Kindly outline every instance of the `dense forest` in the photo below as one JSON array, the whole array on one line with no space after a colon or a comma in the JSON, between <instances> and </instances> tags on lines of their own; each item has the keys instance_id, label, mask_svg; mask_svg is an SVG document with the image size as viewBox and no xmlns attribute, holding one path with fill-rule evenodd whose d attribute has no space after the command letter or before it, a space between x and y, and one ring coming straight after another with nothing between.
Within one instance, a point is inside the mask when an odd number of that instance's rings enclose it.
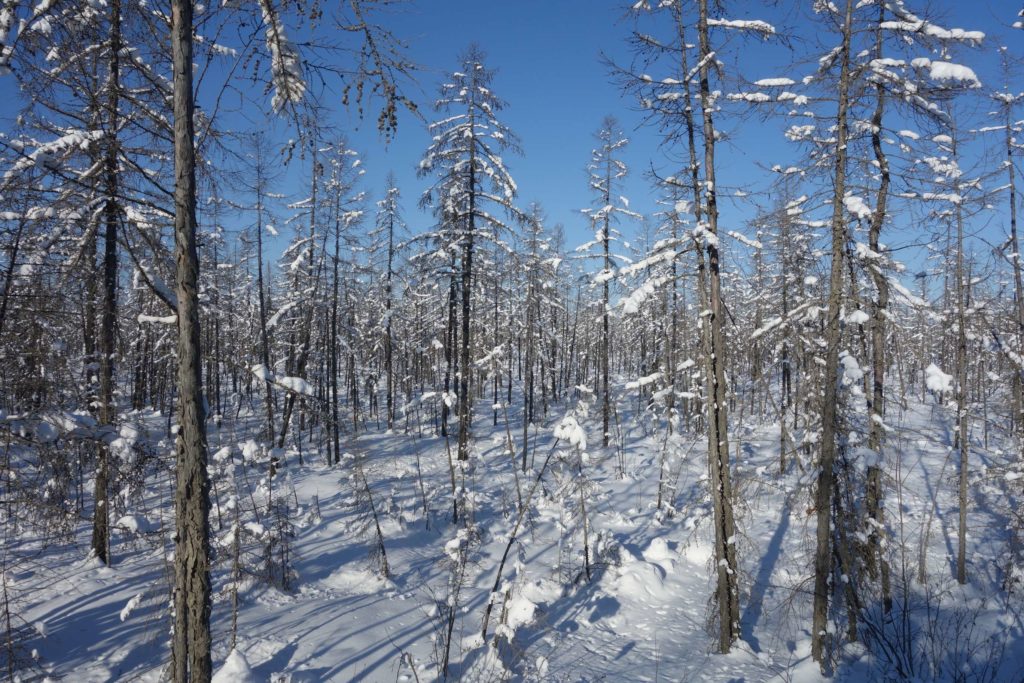
<instances>
[{"instance_id":1,"label":"dense forest","mask_svg":"<svg viewBox=\"0 0 1024 683\"><path fill-rule=\"evenodd\" d=\"M193 3L188 0L0 1L0 465L0 670L10 681L631 680L1024 680L1024 288L1018 231L1024 100L1024 8L994 1L980 29L948 24L942 4L895 0L766 3L642 0L616 8L618 45L587 46L622 111L583 111L567 136L589 140L590 158L560 159L589 198L567 225L521 191L515 163L533 152L508 120L501 69L471 30L433 65L419 64L399 14L432 6L391 0ZM416 168L365 171L411 129L427 129ZM656 157L638 162L630 149L637 135L656 138ZM769 47L784 59L770 78L755 63ZM355 130L374 130L379 150L357 149ZM629 198L643 184L655 200Z\"/></svg>"}]
</instances>

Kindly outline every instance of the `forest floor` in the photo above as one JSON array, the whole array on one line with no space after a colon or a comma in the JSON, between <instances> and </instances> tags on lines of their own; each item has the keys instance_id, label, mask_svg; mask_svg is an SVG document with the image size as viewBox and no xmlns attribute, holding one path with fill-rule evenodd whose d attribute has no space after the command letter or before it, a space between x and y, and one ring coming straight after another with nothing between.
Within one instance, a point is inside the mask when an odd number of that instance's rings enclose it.
<instances>
[{"instance_id":1,"label":"forest floor","mask_svg":"<svg viewBox=\"0 0 1024 683\"><path fill-rule=\"evenodd\" d=\"M232 489L240 491L239 515L244 517L246 578L239 583L236 653L219 681L425 681L437 679L453 569L461 547L468 558L451 640L449 677L473 680L618 681L814 681L822 678L809 654L813 532L813 473L806 457L780 474L778 425L742 427L731 436L738 507L742 639L728 655L715 654L709 629L712 547L705 440L686 433L667 438L650 414L636 415L636 399L619 404L621 419L608 449L599 448L600 419L595 407L580 422L590 444L580 475L578 451L552 435L566 411L554 407L531 434L529 472L517 471L522 425L510 414L516 454L510 457L503 414L492 427L490 402L478 405L473 454L465 477L475 531L460 547L451 518L452 500L446 441L423 425L422 435L371 431L343 441L347 456L339 467L326 466L323 454L306 450L300 466L294 447L268 491L265 456L249 441L259 426L243 419L209 431L215 483L212 527L215 540L214 665L221 668L230 650ZM835 673L839 680L1024 680L1024 627L1019 596L1005 596L1009 512L1021 505L1011 492L1019 463L1011 452L982 447L980 434L972 435L967 585L954 582L957 539L956 461L949 409L929 400L890 410L887 507L894 608L889 616L868 605L860 636L871 641L871 652L856 644L838 650ZM170 445L160 415L132 414L138 438L160 465L113 536L111 568L87 558L90 525L83 521L65 542L42 547L38 538L7 542L8 589L14 610L25 621L25 652L35 651L35 673L69 681L160 680L166 670L171 539L170 496ZM488 644L501 635L498 647L482 646L481 622L520 504L544 469L507 563L488 628ZM382 532L391 576L380 577L373 512ZM285 536L272 547L276 564L264 571L252 560ZM665 475L663 510L656 509L663 459ZM589 582L583 562L584 527L591 561ZM923 543L926 582L918 581ZM372 503L362 491L364 477L372 493Z\"/></svg>"}]
</instances>

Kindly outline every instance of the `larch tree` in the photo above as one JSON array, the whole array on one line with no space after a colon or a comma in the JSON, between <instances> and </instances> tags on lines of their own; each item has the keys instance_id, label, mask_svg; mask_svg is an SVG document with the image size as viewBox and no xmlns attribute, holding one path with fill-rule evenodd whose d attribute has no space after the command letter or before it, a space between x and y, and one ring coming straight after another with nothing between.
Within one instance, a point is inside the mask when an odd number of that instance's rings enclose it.
<instances>
[{"instance_id":1,"label":"larch tree","mask_svg":"<svg viewBox=\"0 0 1024 683\"><path fill-rule=\"evenodd\" d=\"M585 210L594 232L594 240L578 249L584 251L595 247L602 266L594 278L594 283L602 293L599 301L601 325L598 381L602 404L602 444L606 449L609 445L612 404L609 385L611 346L611 283L615 277L617 256L611 252L611 244L619 238L616 227L621 215L639 219L639 214L630 210L628 200L619 193L627 173L627 167L621 157L623 148L629 143L616 120L609 116L604 119L596 135L598 145L592 152L591 160L587 167L589 178L589 187L594 196L595 208Z\"/></svg>"},{"instance_id":2,"label":"larch tree","mask_svg":"<svg viewBox=\"0 0 1024 683\"><path fill-rule=\"evenodd\" d=\"M388 429L394 429L396 407L395 346L394 322L393 318L395 311L395 281L399 264L395 258L400 255L399 247L404 240L403 232L405 228L400 209L400 193L394 174L390 173L387 178L384 197L377 203L376 229L371 235L375 243L380 242L377 251L383 251L384 257L383 280L383 318L384 328L382 338L384 350L384 368L386 387L386 420Z\"/></svg>"},{"instance_id":3,"label":"larch tree","mask_svg":"<svg viewBox=\"0 0 1024 683\"><path fill-rule=\"evenodd\" d=\"M420 176L435 175L437 179L424 195L422 203L432 207L438 220L451 226L451 233L459 248L458 282L460 309L458 360L458 460L468 460L471 421L472 329L475 273L474 258L478 249L478 240L494 240L499 233L511 228L500 214L513 215L518 214L513 203L518 187L504 164L502 152L518 150L517 137L496 117L505 104L490 90L494 75L484 64L485 56L478 47L472 45L460 59L462 70L450 74L450 81L442 85L441 94L434 107L441 113L449 115L429 126L433 141L419 165Z\"/></svg>"}]
</instances>

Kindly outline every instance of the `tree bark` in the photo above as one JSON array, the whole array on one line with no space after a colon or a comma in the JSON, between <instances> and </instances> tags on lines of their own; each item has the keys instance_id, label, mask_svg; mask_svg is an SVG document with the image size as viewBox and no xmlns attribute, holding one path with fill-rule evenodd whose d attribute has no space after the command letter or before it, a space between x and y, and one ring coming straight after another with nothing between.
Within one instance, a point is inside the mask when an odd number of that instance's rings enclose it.
<instances>
[{"instance_id":1,"label":"tree bark","mask_svg":"<svg viewBox=\"0 0 1024 683\"><path fill-rule=\"evenodd\" d=\"M967 524L968 454L969 450L968 441L967 381L966 288L964 275L963 232L963 219L962 200L955 203L956 255L955 275L956 283L957 311L956 376L957 439L959 450L958 505L958 528L957 581L961 584L966 584L966 546ZM959 162L958 149L959 141L955 127L952 136L952 157L955 163ZM961 187L958 177L954 180L954 193L960 196Z\"/></svg>"},{"instance_id":2,"label":"tree bark","mask_svg":"<svg viewBox=\"0 0 1024 683\"><path fill-rule=\"evenodd\" d=\"M843 294L843 255L846 238L846 229L843 203L846 185L849 95L850 85L850 48L852 29L853 0L846 0L839 60L841 71L838 85L837 136L833 183L831 230L831 255L830 288L825 331L826 352L824 386L821 409L822 431L820 458L815 505L817 526L814 571L814 593L812 623L812 658L821 664L823 672L827 667L826 634L829 598L829 582L833 565L831 534L832 499L835 477L837 399L840 334L840 316Z\"/></svg>"},{"instance_id":3,"label":"tree bark","mask_svg":"<svg viewBox=\"0 0 1024 683\"><path fill-rule=\"evenodd\" d=\"M175 213L174 221L178 333L178 410L176 511L173 676L174 681L209 681L212 675L210 623L211 600L209 566L209 497L204 406L202 398L199 306L197 285L199 268L196 238L196 206L193 79L193 7L190 0L171 0L173 79L175 187L174 193Z\"/></svg>"},{"instance_id":4,"label":"tree bark","mask_svg":"<svg viewBox=\"0 0 1024 683\"><path fill-rule=\"evenodd\" d=\"M889 285L878 258L868 262L867 267L875 285L876 297L871 324L872 370L872 386L870 402L869 448L877 455L877 461L867 468L867 509L870 527L867 546L867 566L872 578L880 574L884 612L889 613L892 603L888 562L883 555L883 540L885 535L884 504L881 476L884 436L884 391L886 360L886 321L888 317ZM869 227L869 246L873 253L881 256L882 248L879 239L886 216L886 208L890 183L890 167L882 146L881 136L885 101L885 89L881 83L876 83L876 106L872 120L872 146L880 177L874 210ZM875 58L880 59L882 55L882 24L885 12L885 4L880 4L876 39Z\"/></svg>"},{"instance_id":5,"label":"tree bark","mask_svg":"<svg viewBox=\"0 0 1024 683\"><path fill-rule=\"evenodd\" d=\"M724 307L720 281L720 256L718 246L718 213L716 195L715 156L715 132L709 80L711 55L708 26L707 0L699 0L698 38L700 54L699 82L703 120L704 170L704 198L707 215L705 247L708 261L708 319L710 348L705 360L708 401L706 407L708 419L708 452L715 519L717 588L719 623L719 648L722 653L728 653L739 632L736 539L733 513L728 440L727 400L725 369Z\"/></svg>"},{"instance_id":6,"label":"tree bark","mask_svg":"<svg viewBox=\"0 0 1024 683\"><path fill-rule=\"evenodd\" d=\"M476 198L476 141L472 137L469 141L469 157L467 166L468 180L468 208L465 218L465 240L462 260L461 281L461 316L460 365L458 374L459 392L458 416L459 420L458 445L458 458L461 462L469 459L469 434L471 414L470 380L471 366L471 315ZM475 134L475 115L476 73L474 69L469 95L470 99L468 117L470 131Z\"/></svg>"},{"instance_id":7,"label":"tree bark","mask_svg":"<svg viewBox=\"0 0 1024 683\"><path fill-rule=\"evenodd\" d=\"M102 306L99 357L99 423L103 428L112 429L116 412L113 396L117 282L117 229L120 210L118 200L118 145L121 32L121 0L112 0L110 7L109 69L106 106L108 115L104 167L106 201L104 209L103 301ZM91 543L92 552L103 564L109 564L109 510L110 448L104 432L98 445L94 497L95 505Z\"/></svg>"}]
</instances>

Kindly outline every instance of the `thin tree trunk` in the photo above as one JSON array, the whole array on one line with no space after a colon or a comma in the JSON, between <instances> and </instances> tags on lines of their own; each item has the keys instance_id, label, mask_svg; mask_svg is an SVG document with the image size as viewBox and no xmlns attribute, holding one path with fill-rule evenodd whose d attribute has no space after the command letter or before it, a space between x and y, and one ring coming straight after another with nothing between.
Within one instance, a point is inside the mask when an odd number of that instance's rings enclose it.
<instances>
[{"instance_id":1,"label":"thin tree trunk","mask_svg":"<svg viewBox=\"0 0 1024 683\"><path fill-rule=\"evenodd\" d=\"M263 217L264 175L261 138L254 145L256 157L256 211L257 215L256 232L257 256L257 279L261 356L261 360L266 372L270 374L271 368L270 363L266 308L266 298L263 272L264 268L263 249ZM275 438L274 419L274 409L272 387L268 374L264 383L267 439L268 445L272 446Z\"/></svg>"},{"instance_id":2,"label":"thin tree trunk","mask_svg":"<svg viewBox=\"0 0 1024 683\"><path fill-rule=\"evenodd\" d=\"M708 287L710 354L706 354L708 436L709 446L708 451L715 518L717 589L719 624L719 648L722 653L728 652L739 631L739 619L735 525L733 515L728 436L727 401L725 370L724 305L722 299L720 279L720 257L717 244L718 222L715 167L715 130L713 122L709 80L711 51L709 39L707 0L700 0L698 34L701 63L699 79L703 120L705 191L708 236L705 247L708 259Z\"/></svg>"},{"instance_id":3,"label":"thin tree trunk","mask_svg":"<svg viewBox=\"0 0 1024 683\"><path fill-rule=\"evenodd\" d=\"M385 332L385 355L387 428L393 431L395 412L395 389L393 359L393 348L394 344L392 320L393 296L394 225L394 215L390 214L388 221L388 248L386 281L385 304L386 327Z\"/></svg>"},{"instance_id":4,"label":"thin tree trunk","mask_svg":"<svg viewBox=\"0 0 1024 683\"><path fill-rule=\"evenodd\" d=\"M819 663L824 671L827 666L826 636L829 596L829 582L833 565L831 537L832 494L835 483L834 471L836 451L837 412L836 407L840 336L840 316L843 286L843 255L846 237L846 231L843 202L846 184L849 92L850 88L850 48L852 28L853 0L846 0L842 33L842 44L839 58L841 71L838 85L837 136L832 198L830 291L827 311L825 337L826 349L824 387L821 410L822 436L815 506L817 520L812 627L812 658Z\"/></svg>"},{"instance_id":5,"label":"thin tree trunk","mask_svg":"<svg viewBox=\"0 0 1024 683\"><path fill-rule=\"evenodd\" d=\"M470 380L471 368L471 315L476 197L476 142L470 139L469 159L467 164L468 180L468 211L465 217L465 240L461 276L461 323L459 383L459 409L458 458L461 462L469 459L469 435L471 412ZM475 78L470 89L469 120L469 131L475 131Z\"/></svg>"},{"instance_id":6,"label":"thin tree trunk","mask_svg":"<svg viewBox=\"0 0 1024 683\"><path fill-rule=\"evenodd\" d=\"M873 579L878 572L881 578L884 612L889 613L892 603L888 563L883 554L885 529L884 512L884 497L881 481L884 435L884 390L886 363L886 321L888 316L889 285L879 260L868 261L867 266L876 288L876 297L871 328L872 366L872 386L870 405L869 448L877 455L877 461L867 469L867 512L872 522L867 547L867 567ZM872 145L880 176L875 205L869 228L869 246L873 253L881 255L882 249L879 239L886 216L886 208L890 182L889 162L882 147L881 137L885 99L885 89L881 83L876 83L876 106L872 120ZM882 23L885 13L885 4L880 4L876 40L875 56L878 60L882 55Z\"/></svg>"},{"instance_id":7,"label":"thin tree trunk","mask_svg":"<svg viewBox=\"0 0 1024 683\"><path fill-rule=\"evenodd\" d=\"M121 31L121 0L111 0L110 11L109 74L107 99L108 115L104 169L106 200L104 216L103 302L101 320L99 376L99 424L108 429L112 428L116 413L114 402L114 371L117 277L117 227L119 218L118 191L118 145ZM92 552L103 564L109 564L109 507L110 451L107 439L101 438L98 445L94 500L95 505L91 543Z\"/></svg>"},{"instance_id":8,"label":"thin tree trunk","mask_svg":"<svg viewBox=\"0 0 1024 683\"><path fill-rule=\"evenodd\" d=\"M960 584L966 583L966 560L968 460L969 444L968 446L967 375L966 296L964 273L963 237L963 221L962 202L958 201L955 205L956 253L955 273L957 305L956 390L959 457L958 505L959 509L958 524L957 579ZM958 150L959 141L957 131L953 128L952 157L955 163L959 161ZM954 191L959 197L960 189L959 179L954 179Z\"/></svg>"},{"instance_id":9,"label":"thin tree trunk","mask_svg":"<svg viewBox=\"0 0 1024 683\"><path fill-rule=\"evenodd\" d=\"M189 0L171 0L173 76L175 186L175 217L174 221L178 334L178 390L179 431L177 439L177 483L175 495L176 527L175 550L175 622L173 646L173 680L178 681L209 681L212 675L210 621L211 602L209 564L209 495L204 408L202 398L198 276L199 266L196 242L196 206L193 81L193 6Z\"/></svg>"},{"instance_id":10,"label":"thin tree trunk","mask_svg":"<svg viewBox=\"0 0 1024 683\"><path fill-rule=\"evenodd\" d=\"M1011 249L1014 255L1013 263L1016 327L1017 355L1024 355L1024 285L1022 279L1021 255L1017 229L1017 196L1013 152L1015 143L1013 132L1010 102L1005 103L1005 117L1008 183L1010 198L1009 204ZM1014 419L1019 439L1024 446L1024 379L1021 368L1015 368L1013 385L1014 389Z\"/></svg>"}]
</instances>

